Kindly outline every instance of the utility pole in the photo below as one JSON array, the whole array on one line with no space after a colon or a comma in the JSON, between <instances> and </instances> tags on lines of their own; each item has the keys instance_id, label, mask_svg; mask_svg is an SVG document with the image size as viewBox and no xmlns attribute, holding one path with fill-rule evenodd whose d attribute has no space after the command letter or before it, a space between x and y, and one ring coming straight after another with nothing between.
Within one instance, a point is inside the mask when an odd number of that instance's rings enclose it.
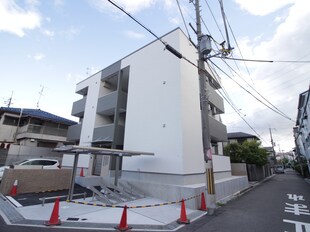
<instances>
[{"instance_id":1,"label":"utility pole","mask_svg":"<svg viewBox=\"0 0 310 232\"><path fill-rule=\"evenodd\" d=\"M205 45L202 46L202 40L208 39L207 36L202 34L201 25L201 21L199 0L195 0L196 22L196 27L198 46L198 52L199 56L198 63L198 68L200 91L200 103L201 111L202 129L203 149L206 171L207 187L208 191L207 198L207 203L209 203L209 214L213 214L216 207L215 203L216 203L214 182L213 167L211 155L211 141L210 137L209 116L209 103L207 89L207 85L208 79L207 74L204 63L205 61L204 56L205 54L201 47L205 48Z\"/></svg>"},{"instance_id":2,"label":"utility pole","mask_svg":"<svg viewBox=\"0 0 310 232\"><path fill-rule=\"evenodd\" d=\"M270 135L271 139L272 150L274 159L274 163L273 168L275 168L275 164L277 163L276 158L274 146L274 143L272 135L271 128L269 128ZM275 169L274 170L275 172Z\"/></svg>"}]
</instances>

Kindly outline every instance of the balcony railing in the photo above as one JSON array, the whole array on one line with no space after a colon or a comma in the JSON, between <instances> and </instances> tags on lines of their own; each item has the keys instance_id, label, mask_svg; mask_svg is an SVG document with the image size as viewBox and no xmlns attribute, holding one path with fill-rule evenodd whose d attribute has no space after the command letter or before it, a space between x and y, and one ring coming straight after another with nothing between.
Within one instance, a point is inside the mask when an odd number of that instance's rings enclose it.
<instances>
[{"instance_id":1,"label":"balcony railing","mask_svg":"<svg viewBox=\"0 0 310 232\"><path fill-rule=\"evenodd\" d=\"M98 100L97 109L97 113L103 115L113 115L115 112L115 108L117 104L117 99L119 96L119 105L120 111L125 111L127 102L127 95L125 92L121 91L118 97L118 93L115 91L99 98Z\"/></svg>"},{"instance_id":2,"label":"balcony railing","mask_svg":"<svg viewBox=\"0 0 310 232\"><path fill-rule=\"evenodd\" d=\"M223 141L227 141L227 130L225 125L219 121L210 116L209 117L210 135L212 140L219 142Z\"/></svg>"},{"instance_id":3,"label":"balcony railing","mask_svg":"<svg viewBox=\"0 0 310 232\"><path fill-rule=\"evenodd\" d=\"M68 128L67 139L69 141L76 141L80 139L81 132L82 126L82 124L75 124L77 125L73 125Z\"/></svg>"},{"instance_id":4,"label":"balcony railing","mask_svg":"<svg viewBox=\"0 0 310 232\"><path fill-rule=\"evenodd\" d=\"M81 117L84 115L85 108L86 102L86 97L83 98L73 103L71 114L72 116Z\"/></svg>"},{"instance_id":5,"label":"balcony railing","mask_svg":"<svg viewBox=\"0 0 310 232\"><path fill-rule=\"evenodd\" d=\"M58 136L62 137L66 137L67 135L67 129L63 129L59 128L45 126L30 124L27 125L22 127L18 130L18 134L27 133L41 134L48 135Z\"/></svg>"}]
</instances>

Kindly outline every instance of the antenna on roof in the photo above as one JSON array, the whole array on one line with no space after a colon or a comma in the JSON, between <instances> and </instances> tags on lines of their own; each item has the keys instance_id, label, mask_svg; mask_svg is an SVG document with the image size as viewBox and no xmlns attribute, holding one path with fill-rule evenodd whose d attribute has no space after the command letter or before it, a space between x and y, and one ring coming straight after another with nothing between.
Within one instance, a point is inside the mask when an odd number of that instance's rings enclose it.
<instances>
[{"instance_id":1,"label":"antenna on roof","mask_svg":"<svg viewBox=\"0 0 310 232\"><path fill-rule=\"evenodd\" d=\"M13 90L11 96L8 100L4 101L4 104L6 104L8 108L12 105L10 104L14 104L12 102L13 92Z\"/></svg>"},{"instance_id":2,"label":"antenna on roof","mask_svg":"<svg viewBox=\"0 0 310 232\"><path fill-rule=\"evenodd\" d=\"M40 84L41 90L39 93L39 98L37 102L37 109L39 109L39 106L40 100L43 95L43 93L45 86L41 85Z\"/></svg>"}]
</instances>

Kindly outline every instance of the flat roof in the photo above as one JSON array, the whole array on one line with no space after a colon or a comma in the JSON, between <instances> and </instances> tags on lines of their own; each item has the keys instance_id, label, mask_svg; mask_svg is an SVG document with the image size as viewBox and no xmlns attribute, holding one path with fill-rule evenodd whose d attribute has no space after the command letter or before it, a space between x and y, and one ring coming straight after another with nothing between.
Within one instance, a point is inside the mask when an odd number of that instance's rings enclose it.
<instances>
[{"instance_id":1,"label":"flat roof","mask_svg":"<svg viewBox=\"0 0 310 232\"><path fill-rule=\"evenodd\" d=\"M99 155L121 156L129 156L127 157L142 155L147 155L154 156L154 153L149 152L135 151L126 150L114 149L103 148L95 147L80 146L74 145L66 145L53 149L53 151L60 152L75 154L87 154L89 153Z\"/></svg>"}]
</instances>

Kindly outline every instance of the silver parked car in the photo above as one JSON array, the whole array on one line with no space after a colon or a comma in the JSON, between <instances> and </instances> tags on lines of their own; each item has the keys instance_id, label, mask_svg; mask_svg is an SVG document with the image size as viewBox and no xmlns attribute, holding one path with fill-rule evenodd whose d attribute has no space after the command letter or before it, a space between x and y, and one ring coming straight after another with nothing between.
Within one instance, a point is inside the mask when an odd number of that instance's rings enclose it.
<instances>
[{"instance_id":1,"label":"silver parked car","mask_svg":"<svg viewBox=\"0 0 310 232\"><path fill-rule=\"evenodd\" d=\"M275 168L275 173L280 174L284 174L285 173L284 168L284 166L282 165L276 165Z\"/></svg>"},{"instance_id":2,"label":"silver parked car","mask_svg":"<svg viewBox=\"0 0 310 232\"><path fill-rule=\"evenodd\" d=\"M28 166L41 167L44 169L58 169L60 168L60 164L58 160L52 159L36 158L38 159L29 159L21 161L9 166L4 166L0 167L0 181L1 181L3 176L4 170L10 168L14 168L14 166Z\"/></svg>"}]
</instances>

